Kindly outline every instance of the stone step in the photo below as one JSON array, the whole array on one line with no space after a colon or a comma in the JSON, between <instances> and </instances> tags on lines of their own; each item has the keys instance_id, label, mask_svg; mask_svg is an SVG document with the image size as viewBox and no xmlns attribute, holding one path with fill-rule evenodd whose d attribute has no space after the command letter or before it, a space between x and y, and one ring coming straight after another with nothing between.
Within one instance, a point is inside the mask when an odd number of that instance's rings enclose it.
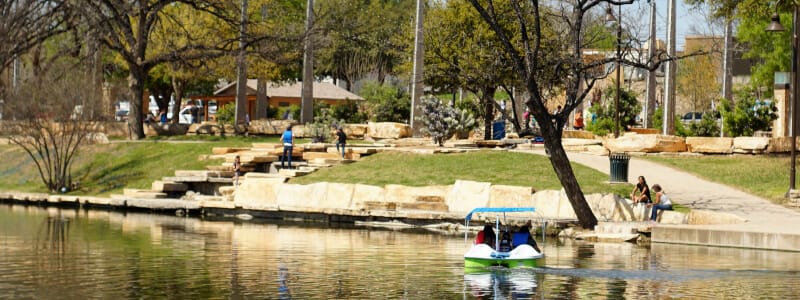
<instances>
[{"instance_id":1,"label":"stone step","mask_svg":"<svg viewBox=\"0 0 800 300\"><path fill-rule=\"evenodd\" d=\"M249 150L251 148L233 147L213 147L212 150L212 154L217 155L221 155L231 153L236 153L236 152Z\"/></svg>"},{"instance_id":2,"label":"stone step","mask_svg":"<svg viewBox=\"0 0 800 300\"><path fill-rule=\"evenodd\" d=\"M311 173L311 172L298 169L280 169L278 173L285 176L292 177L303 176Z\"/></svg>"},{"instance_id":3,"label":"stone step","mask_svg":"<svg viewBox=\"0 0 800 300\"><path fill-rule=\"evenodd\" d=\"M355 147L351 147L347 146L345 148L345 154L350 154L350 153L362 155L366 155L373 154L378 152L377 148ZM341 149L337 149L334 145L334 147L328 147L326 152L329 153L341 154Z\"/></svg>"},{"instance_id":4,"label":"stone step","mask_svg":"<svg viewBox=\"0 0 800 300\"><path fill-rule=\"evenodd\" d=\"M428 195L426 196L419 196L414 199L418 202L435 203L445 203L445 201L444 197L438 196L432 196Z\"/></svg>"},{"instance_id":5,"label":"stone step","mask_svg":"<svg viewBox=\"0 0 800 300\"><path fill-rule=\"evenodd\" d=\"M159 199L168 198L166 193L150 190L136 189L131 189L127 188L123 190L123 196L126 197L146 199Z\"/></svg>"},{"instance_id":6,"label":"stone step","mask_svg":"<svg viewBox=\"0 0 800 300\"><path fill-rule=\"evenodd\" d=\"M220 186L218 190L220 195L224 197L231 196L233 195L236 190L236 187L232 186Z\"/></svg>"},{"instance_id":7,"label":"stone step","mask_svg":"<svg viewBox=\"0 0 800 300\"><path fill-rule=\"evenodd\" d=\"M639 238L639 234L627 234L621 233L617 234L605 233L598 234L594 233L588 233L586 234L582 234L576 237L577 239L595 242L607 242L612 243L631 242L635 242Z\"/></svg>"},{"instance_id":8,"label":"stone step","mask_svg":"<svg viewBox=\"0 0 800 300\"><path fill-rule=\"evenodd\" d=\"M366 201L365 200L364 205L367 210L382 210L395 211L397 208L398 204L395 202L372 201Z\"/></svg>"},{"instance_id":9,"label":"stone step","mask_svg":"<svg viewBox=\"0 0 800 300\"><path fill-rule=\"evenodd\" d=\"M412 203L399 203L398 209L403 210L415 210L432 211L436 211L445 212L449 211L449 207L445 203L431 202L416 202Z\"/></svg>"},{"instance_id":10,"label":"stone step","mask_svg":"<svg viewBox=\"0 0 800 300\"><path fill-rule=\"evenodd\" d=\"M175 177L187 177L210 178L218 178L222 177L225 178L229 178L234 176L234 171L222 171L200 170L175 170Z\"/></svg>"},{"instance_id":11,"label":"stone step","mask_svg":"<svg viewBox=\"0 0 800 300\"><path fill-rule=\"evenodd\" d=\"M156 180L152 183L151 188L152 191L168 193L171 192L186 192L188 188L187 184L182 183Z\"/></svg>"},{"instance_id":12,"label":"stone step","mask_svg":"<svg viewBox=\"0 0 800 300\"><path fill-rule=\"evenodd\" d=\"M638 232L638 228L643 224L640 222L599 222L595 227L594 233L599 234L635 234Z\"/></svg>"}]
</instances>

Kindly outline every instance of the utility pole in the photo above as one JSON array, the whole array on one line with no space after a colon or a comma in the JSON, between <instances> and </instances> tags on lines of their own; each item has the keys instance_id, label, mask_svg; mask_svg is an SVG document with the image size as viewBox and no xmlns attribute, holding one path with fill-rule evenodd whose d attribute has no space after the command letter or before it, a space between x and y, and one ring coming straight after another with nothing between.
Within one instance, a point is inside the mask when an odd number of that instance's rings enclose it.
<instances>
[{"instance_id":1,"label":"utility pole","mask_svg":"<svg viewBox=\"0 0 800 300\"><path fill-rule=\"evenodd\" d=\"M255 120L268 118L267 113L268 106L267 91L267 82L266 78L262 75L257 78L256 107L254 118ZM262 4L261 9L261 21L264 22L267 18L267 12L268 12L266 4ZM261 44L265 47L267 42L263 41Z\"/></svg>"},{"instance_id":2,"label":"utility pole","mask_svg":"<svg viewBox=\"0 0 800 300\"><path fill-rule=\"evenodd\" d=\"M732 21L728 20L727 19L726 23L724 35L724 49L723 68L722 97L728 100L732 100L732 72L731 68L732 60L732 48L731 50L732 42Z\"/></svg>"},{"instance_id":3,"label":"utility pole","mask_svg":"<svg viewBox=\"0 0 800 300\"><path fill-rule=\"evenodd\" d=\"M649 70L648 72L646 84L646 102L644 106L644 128L651 128L653 124L651 116L655 109L656 91L657 87L656 70ZM657 46L656 29L656 0L649 0L650 8L650 36L648 44L648 60L652 60L655 55Z\"/></svg>"},{"instance_id":4,"label":"utility pole","mask_svg":"<svg viewBox=\"0 0 800 300\"><path fill-rule=\"evenodd\" d=\"M239 132L241 127L245 125L247 105L247 94L246 96L247 82L246 55L246 28L248 20L247 17L247 12L248 0L242 0L241 9L241 14L239 38L239 49L236 61L237 67L237 79L235 113L235 131Z\"/></svg>"},{"instance_id":5,"label":"utility pole","mask_svg":"<svg viewBox=\"0 0 800 300\"><path fill-rule=\"evenodd\" d=\"M311 37L311 33L314 21L313 8L313 0L307 0L306 23L306 30L304 42L303 71L303 77L301 97L301 123L309 123L313 122L313 46Z\"/></svg>"},{"instance_id":6,"label":"utility pole","mask_svg":"<svg viewBox=\"0 0 800 300\"><path fill-rule=\"evenodd\" d=\"M412 83L411 87L412 93L411 110L411 114L409 122L412 128L413 134L415 137L419 137L421 133L422 122L416 119L421 115L421 110L422 106L420 102L423 95L424 89L423 75L424 73L424 38L423 34L424 14L424 5L425 1L421 0L417 0L414 53L413 62Z\"/></svg>"},{"instance_id":7,"label":"utility pole","mask_svg":"<svg viewBox=\"0 0 800 300\"><path fill-rule=\"evenodd\" d=\"M675 85L676 61L671 59L667 64L663 117L663 135L673 135L674 133L675 100L675 93L676 87ZM676 35L675 31L676 9L675 0L668 0L668 19L667 42L667 53L670 58L674 58L676 54L676 47L675 43Z\"/></svg>"}]
</instances>

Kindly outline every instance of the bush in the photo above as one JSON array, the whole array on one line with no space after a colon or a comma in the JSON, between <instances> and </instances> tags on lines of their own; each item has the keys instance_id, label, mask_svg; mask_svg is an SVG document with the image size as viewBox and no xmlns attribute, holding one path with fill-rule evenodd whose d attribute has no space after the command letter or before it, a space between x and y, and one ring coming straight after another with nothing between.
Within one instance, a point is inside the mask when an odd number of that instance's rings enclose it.
<instances>
[{"instance_id":1,"label":"bush","mask_svg":"<svg viewBox=\"0 0 800 300\"><path fill-rule=\"evenodd\" d=\"M270 118L278 120L287 119L283 117L288 110L292 120L300 120L300 115L301 109L299 105L292 105L290 106L285 106L276 108L272 107L269 108L268 111L270 114Z\"/></svg>"},{"instance_id":2,"label":"bush","mask_svg":"<svg viewBox=\"0 0 800 300\"><path fill-rule=\"evenodd\" d=\"M604 93L606 99L603 104L594 104L589 110L596 118L591 123L586 126L587 130L592 132L597 135L605 135L614 131L615 124L614 119L615 108L614 103L617 89L613 87L607 87ZM627 127L636 125L636 117L642 109L636 99L636 95L632 91L620 90L619 110L620 120L620 131L624 131Z\"/></svg>"},{"instance_id":3,"label":"bush","mask_svg":"<svg viewBox=\"0 0 800 300\"><path fill-rule=\"evenodd\" d=\"M733 137L742 136L752 136L756 131L765 130L771 130L772 121L777 118L777 108L774 103L757 100L750 91L746 89L738 92L736 104L726 99L721 99L721 112L723 119L726 134Z\"/></svg>"},{"instance_id":4,"label":"bush","mask_svg":"<svg viewBox=\"0 0 800 300\"><path fill-rule=\"evenodd\" d=\"M702 119L698 122L692 123L690 126L690 130L694 136L715 137L720 135L720 128L717 122L717 116L719 116L719 112L715 111L704 113Z\"/></svg>"},{"instance_id":5,"label":"bush","mask_svg":"<svg viewBox=\"0 0 800 300\"><path fill-rule=\"evenodd\" d=\"M462 110L446 105L439 99L435 97L424 97L421 102L422 108L422 115L417 118L426 126L421 130L430 135L434 142L443 147L444 141L452 137L455 133L468 131L475 128L476 123L472 114L466 111Z\"/></svg>"},{"instance_id":6,"label":"bush","mask_svg":"<svg viewBox=\"0 0 800 300\"><path fill-rule=\"evenodd\" d=\"M217 120L220 125L229 124L233 124L235 117L235 110L236 106L235 103L230 103L217 110L216 115Z\"/></svg>"},{"instance_id":7,"label":"bush","mask_svg":"<svg viewBox=\"0 0 800 300\"><path fill-rule=\"evenodd\" d=\"M407 123L410 113L410 95L406 93L399 87L385 85L381 85L377 82L366 82L361 90L361 94L367 101L364 108L364 118L372 121L381 122L394 122Z\"/></svg>"},{"instance_id":8,"label":"bush","mask_svg":"<svg viewBox=\"0 0 800 300\"><path fill-rule=\"evenodd\" d=\"M334 118L332 114L332 109L325 107L320 107L315 113L314 122L307 125L308 134L311 136L312 142L318 143L322 143L330 141L332 128L337 128L345 121Z\"/></svg>"}]
</instances>

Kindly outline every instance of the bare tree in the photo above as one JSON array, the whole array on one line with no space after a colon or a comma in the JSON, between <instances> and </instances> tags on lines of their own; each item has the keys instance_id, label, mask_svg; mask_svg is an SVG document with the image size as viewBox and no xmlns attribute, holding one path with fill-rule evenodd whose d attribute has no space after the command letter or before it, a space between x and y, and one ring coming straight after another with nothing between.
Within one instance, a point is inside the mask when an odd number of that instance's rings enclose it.
<instances>
[{"instance_id":1,"label":"bare tree","mask_svg":"<svg viewBox=\"0 0 800 300\"><path fill-rule=\"evenodd\" d=\"M522 1L518 0L510 0L512 11L503 13L510 13L513 17L513 24L502 23L509 17L495 9L494 0L468 0L496 34L502 45L503 52L512 62L515 73L524 84L528 95L525 103L541 126L541 132L545 140L545 148L549 151L551 163L583 227L592 229L598 222L586 201L561 142L562 131L569 115L590 93L596 81L609 75L605 72L597 72L598 67L614 62L617 58L602 58L594 60L586 60L583 51L586 45L588 21L591 12L603 11L606 7L601 4L616 5L632 4L635 0L589 0L545 1L549 6L537 0ZM549 113L546 106L553 89L563 89L566 95L563 109L553 116ZM624 64L649 69L655 69L664 61L671 59L662 52L644 62L624 60L625 55L621 56ZM566 41L561 49L544 51L545 47L553 39L562 39ZM513 28L514 37L506 28ZM629 46L623 52L632 51Z\"/></svg>"},{"instance_id":2,"label":"bare tree","mask_svg":"<svg viewBox=\"0 0 800 300\"><path fill-rule=\"evenodd\" d=\"M64 7L64 1L56 0L2 0L0 4L0 74L6 69L20 56L50 37L69 30L68 22L69 18ZM5 83L0 80L0 98L2 98Z\"/></svg>"},{"instance_id":3,"label":"bare tree","mask_svg":"<svg viewBox=\"0 0 800 300\"><path fill-rule=\"evenodd\" d=\"M8 136L9 140L23 149L35 163L42 181L51 192L71 190L74 185L71 174L71 166L80 147L87 142L95 125L91 117L101 100L92 89L81 88L93 84L91 71L82 72L79 66L84 64L72 62L56 62L54 66L49 66L46 71L26 80L16 89L8 94L6 101L6 120L0 123L0 132Z\"/></svg>"}]
</instances>

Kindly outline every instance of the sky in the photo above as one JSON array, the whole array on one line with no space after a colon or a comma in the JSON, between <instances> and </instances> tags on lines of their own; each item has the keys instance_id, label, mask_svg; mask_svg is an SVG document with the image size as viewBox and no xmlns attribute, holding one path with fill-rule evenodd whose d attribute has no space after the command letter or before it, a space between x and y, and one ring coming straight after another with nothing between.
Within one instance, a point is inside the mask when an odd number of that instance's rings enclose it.
<instances>
[{"instance_id":1,"label":"sky","mask_svg":"<svg viewBox=\"0 0 800 300\"><path fill-rule=\"evenodd\" d=\"M682 50L685 43L685 37L688 35L717 33L715 34L723 34L718 28L715 33L710 29L705 16L706 12L699 12L686 5L683 0L675 0L676 6L676 47L678 51ZM623 8L623 18L633 15L642 22L649 22L649 4L644 0L640 0L635 3L627 6ZM657 34L658 38L666 42L667 26L667 0L656 0L657 22ZM692 27L695 27L698 32L693 32ZM645 27L647 23L642 23Z\"/></svg>"}]
</instances>

